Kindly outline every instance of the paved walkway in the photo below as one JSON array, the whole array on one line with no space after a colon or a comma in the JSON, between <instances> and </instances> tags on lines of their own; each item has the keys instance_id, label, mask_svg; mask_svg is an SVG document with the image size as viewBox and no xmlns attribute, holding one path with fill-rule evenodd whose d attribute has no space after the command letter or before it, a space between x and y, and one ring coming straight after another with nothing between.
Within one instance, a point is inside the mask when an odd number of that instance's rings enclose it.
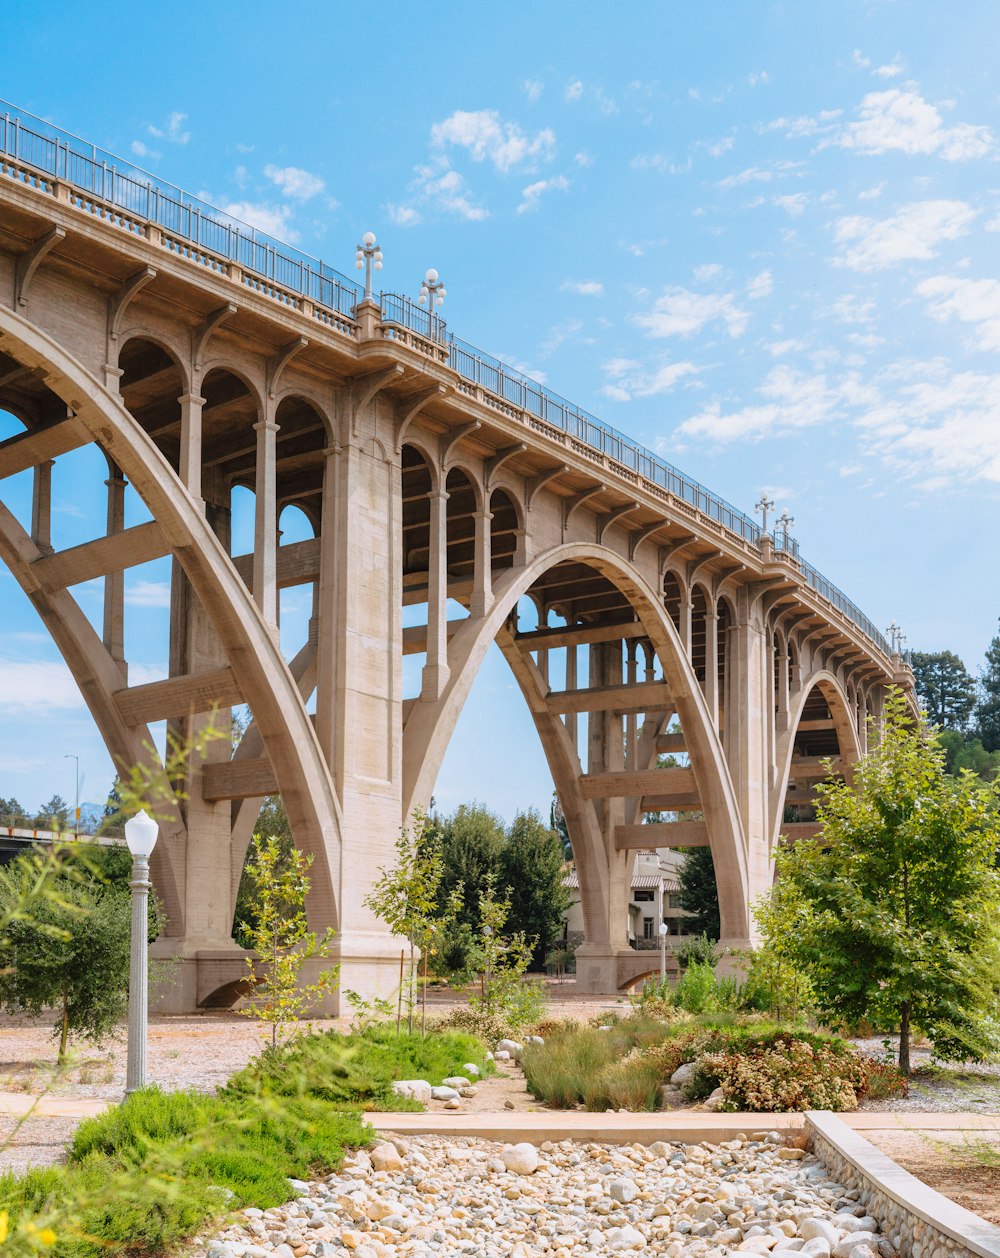
<instances>
[{"instance_id":1,"label":"paved walkway","mask_svg":"<svg viewBox=\"0 0 1000 1258\"><path fill-rule=\"evenodd\" d=\"M20 1117L30 1113L34 1117L84 1118L101 1114L113 1101L101 1098L68 1098L45 1095L38 1097L22 1093L0 1092L0 1114Z\"/></svg>"}]
</instances>

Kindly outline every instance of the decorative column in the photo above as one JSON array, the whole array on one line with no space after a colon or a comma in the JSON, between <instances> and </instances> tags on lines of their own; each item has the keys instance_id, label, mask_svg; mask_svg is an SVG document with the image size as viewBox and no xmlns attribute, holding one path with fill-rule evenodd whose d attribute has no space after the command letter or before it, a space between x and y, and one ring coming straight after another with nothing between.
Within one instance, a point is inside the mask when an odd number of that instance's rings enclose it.
<instances>
[{"instance_id":1,"label":"decorative column","mask_svg":"<svg viewBox=\"0 0 1000 1258\"><path fill-rule=\"evenodd\" d=\"M571 645L566 648L565 681L565 689L570 690L576 689L578 684L578 645ZM575 752L579 756L577 713L572 712L565 714L564 719L569 736Z\"/></svg>"},{"instance_id":2,"label":"decorative column","mask_svg":"<svg viewBox=\"0 0 1000 1258\"><path fill-rule=\"evenodd\" d=\"M487 509L476 512L475 520L474 563L473 591L470 608L470 614L477 617L485 615L493 601L492 590L491 522L494 515Z\"/></svg>"},{"instance_id":3,"label":"decorative column","mask_svg":"<svg viewBox=\"0 0 1000 1258\"><path fill-rule=\"evenodd\" d=\"M787 649L787 643L783 643L782 649L777 656L778 675L777 680L777 726L780 731L787 730L789 721L790 700L789 655Z\"/></svg>"},{"instance_id":4,"label":"decorative column","mask_svg":"<svg viewBox=\"0 0 1000 1258\"><path fill-rule=\"evenodd\" d=\"M34 471L32 510L32 541L45 556L54 553L51 541L51 479L54 460L49 459L35 466Z\"/></svg>"},{"instance_id":5,"label":"decorative column","mask_svg":"<svg viewBox=\"0 0 1000 1258\"><path fill-rule=\"evenodd\" d=\"M139 854L134 856L129 886L131 890L131 934L128 1006L127 1062L125 1096L146 1086L147 1077L148 971L148 897L150 888L148 855Z\"/></svg>"},{"instance_id":6,"label":"decorative column","mask_svg":"<svg viewBox=\"0 0 1000 1258\"><path fill-rule=\"evenodd\" d=\"M447 509L448 493L442 489L430 491L429 553L428 562L427 643L426 662L423 670L421 699L436 701L443 692L449 677L447 649Z\"/></svg>"},{"instance_id":7,"label":"decorative column","mask_svg":"<svg viewBox=\"0 0 1000 1258\"><path fill-rule=\"evenodd\" d=\"M124 570L118 569L105 575L104 596L103 641L106 648L123 673L127 666L124 653ZM109 462L109 477L105 483L107 490L107 515L106 532L109 537L121 533L124 528L124 502L127 483L121 469Z\"/></svg>"},{"instance_id":8,"label":"decorative column","mask_svg":"<svg viewBox=\"0 0 1000 1258\"><path fill-rule=\"evenodd\" d=\"M679 634L683 650L690 663L692 659L692 596L689 588L682 588L680 593L679 614Z\"/></svg>"},{"instance_id":9,"label":"decorative column","mask_svg":"<svg viewBox=\"0 0 1000 1258\"><path fill-rule=\"evenodd\" d=\"M718 630L718 604L714 603L710 606L706 606L705 625L706 642L705 697L713 725L717 730L719 726L719 681L718 658L719 653Z\"/></svg>"},{"instance_id":10,"label":"decorative column","mask_svg":"<svg viewBox=\"0 0 1000 1258\"><path fill-rule=\"evenodd\" d=\"M266 622L277 630L277 590L276 567L277 531L276 498L276 436L279 426L269 417L254 425L257 438L255 524L255 538L253 564L253 596Z\"/></svg>"},{"instance_id":11,"label":"decorative column","mask_svg":"<svg viewBox=\"0 0 1000 1258\"><path fill-rule=\"evenodd\" d=\"M194 391L177 398L181 408L181 429L179 466L180 478L200 508L204 511L204 502L202 496L202 411L206 400Z\"/></svg>"},{"instance_id":12,"label":"decorative column","mask_svg":"<svg viewBox=\"0 0 1000 1258\"><path fill-rule=\"evenodd\" d=\"M636 713L630 711L625 717L625 768L633 770L637 769L637 727L638 717ZM635 638L626 639L626 681L628 685L634 685L637 680L637 643Z\"/></svg>"}]
</instances>

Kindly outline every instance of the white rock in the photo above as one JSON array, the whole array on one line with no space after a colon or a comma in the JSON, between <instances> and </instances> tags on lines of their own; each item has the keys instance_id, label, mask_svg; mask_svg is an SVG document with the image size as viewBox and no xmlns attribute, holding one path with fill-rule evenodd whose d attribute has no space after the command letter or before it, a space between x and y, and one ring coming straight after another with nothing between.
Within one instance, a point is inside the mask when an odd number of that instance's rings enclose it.
<instances>
[{"instance_id":1,"label":"white rock","mask_svg":"<svg viewBox=\"0 0 1000 1258\"><path fill-rule=\"evenodd\" d=\"M373 1168L376 1172L383 1171L394 1171L403 1169L403 1162L395 1146L389 1143L380 1143L370 1150L369 1154Z\"/></svg>"},{"instance_id":2,"label":"white rock","mask_svg":"<svg viewBox=\"0 0 1000 1258\"><path fill-rule=\"evenodd\" d=\"M720 1110L726 1099L724 1090L721 1086L713 1090L704 1103L705 1109L711 1112Z\"/></svg>"},{"instance_id":3,"label":"white rock","mask_svg":"<svg viewBox=\"0 0 1000 1258\"><path fill-rule=\"evenodd\" d=\"M606 1233L606 1243L608 1248L614 1252L633 1249L640 1249L646 1246L646 1239L642 1233L630 1225L612 1228Z\"/></svg>"},{"instance_id":4,"label":"white rock","mask_svg":"<svg viewBox=\"0 0 1000 1258\"><path fill-rule=\"evenodd\" d=\"M465 1063L461 1068L465 1075L474 1078L478 1077L480 1074L480 1070L478 1066L473 1063Z\"/></svg>"},{"instance_id":5,"label":"white rock","mask_svg":"<svg viewBox=\"0 0 1000 1258\"><path fill-rule=\"evenodd\" d=\"M505 1050L498 1050L494 1055L494 1059L498 1062L505 1062L511 1060L511 1054Z\"/></svg>"},{"instance_id":6,"label":"white rock","mask_svg":"<svg viewBox=\"0 0 1000 1258\"><path fill-rule=\"evenodd\" d=\"M460 1076L451 1076L442 1080L442 1086L454 1089L459 1089L470 1086L471 1082L468 1077Z\"/></svg>"},{"instance_id":7,"label":"white rock","mask_svg":"<svg viewBox=\"0 0 1000 1258\"><path fill-rule=\"evenodd\" d=\"M526 1036L525 1044L533 1044L539 1046L543 1046L545 1042L543 1037L535 1035Z\"/></svg>"},{"instance_id":8,"label":"white rock","mask_svg":"<svg viewBox=\"0 0 1000 1258\"><path fill-rule=\"evenodd\" d=\"M840 1231L832 1222L826 1219L811 1216L800 1223L796 1233L807 1242L820 1238L826 1242L830 1249L840 1240Z\"/></svg>"},{"instance_id":9,"label":"white rock","mask_svg":"<svg viewBox=\"0 0 1000 1258\"><path fill-rule=\"evenodd\" d=\"M505 1145L502 1151L501 1157L508 1172L521 1175L532 1175L538 1167L539 1157L537 1149L531 1143L523 1142L515 1145Z\"/></svg>"},{"instance_id":10,"label":"white rock","mask_svg":"<svg viewBox=\"0 0 1000 1258\"><path fill-rule=\"evenodd\" d=\"M612 1198L622 1204L627 1204L636 1198L639 1194L639 1190L632 1179L617 1179L610 1183L608 1191Z\"/></svg>"},{"instance_id":11,"label":"white rock","mask_svg":"<svg viewBox=\"0 0 1000 1258\"><path fill-rule=\"evenodd\" d=\"M681 1064L672 1075L669 1082L674 1086L679 1088L684 1086L691 1081L695 1073L695 1062Z\"/></svg>"},{"instance_id":12,"label":"white rock","mask_svg":"<svg viewBox=\"0 0 1000 1258\"><path fill-rule=\"evenodd\" d=\"M426 1104L432 1099L432 1089L430 1083L424 1080L403 1080L392 1083L392 1090L394 1094Z\"/></svg>"},{"instance_id":13,"label":"white rock","mask_svg":"<svg viewBox=\"0 0 1000 1258\"><path fill-rule=\"evenodd\" d=\"M436 1086L431 1089L431 1096L433 1100L440 1101L455 1101L459 1100L459 1094L455 1087L447 1086Z\"/></svg>"},{"instance_id":14,"label":"white rock","mask_svg":"<svg viewBox=\"0 0 1000 1258\"><path fill-rule=\"evenodd\" d=\"M444 1102L444 1108L447 1110L461 1110L461 1101L457 1098L450 1098Z\"/></svg>"},{"instance_id":15,"label":"white rock","mask_svg":"<svg viewBox=\"0 0 1000 1258\"><path fill-rule=\"evenodd\" d=\"M850 1232L833 1246L832 1252L833 1258L851 1258L852 1252L855 1247L861 1247L873 1242L873 1247L877 1247L878 1239L872 1232ZM859 1258L868 1258L863 1253Z\"/></svg>"},{"instance_id":16,"label":"white rock","mask_svg":"<svg viewBox=\"0 0 1000 1258\"><path fill-rule=\"evenodd\" d=\"M803 1242L802 1253L808 1255L812 1258L830 1258L833 1243L824 1236L816 1235ZM811 1222L818 1222L816 1219Z\"/></svg>"},{"instance_id":17,"label":"white rock","mask_svg":"<svg viewBox=\"0 0 1000 1258\"><path fill-rule=\"evenodd\" d=\"M523 1045L519 1042L508 1039L501 1039L497 1046L497 1053L507 1052L513 1060L518 1061L523 1050Z\"/></svg>"}]
</instances>

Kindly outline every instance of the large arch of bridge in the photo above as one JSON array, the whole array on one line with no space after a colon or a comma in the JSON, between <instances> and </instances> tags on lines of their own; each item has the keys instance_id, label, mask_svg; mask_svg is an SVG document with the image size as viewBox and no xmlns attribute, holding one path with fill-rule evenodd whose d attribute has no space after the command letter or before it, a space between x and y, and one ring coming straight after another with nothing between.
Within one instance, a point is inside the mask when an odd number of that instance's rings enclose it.
<instances>
[{"instance_id":1,"label":"large arch of bridge","mask_svg":"<svg viewBox=\"0 0 1000 1258\"><path fill-rule=\"evenodd\" d=\"M123 471L158 524L206 610L254 715L263 743L276 769L287 814L299 845L316 859L310 909L318 923L336 926L339 916L334 887L341 860L341 831L339 803L312 726L292 676L250 594L219 541L167 461L118 398L97 382L71 354L19 314L0 308L0 349L21 365L43 372L48 389L63 402L90 436ZM121 725L113 695L121 686L120 675L84 616L74 616L75 600L65 591L45 594L30 567L40 553L8 511L0 512L0 554L45 621L82 691L113 758L132 760L139 731Z\"/></svg>"},{"instance_id":2,"label":"large arch of bridge","mask_svg":"<svg viewBox=\"0 0 1000 1258\"><path fill-rule=\"evenodd\" d=\"M747 938L749 930L747 854L735 793L714 722L673 623L655 589L618 553L595 543L568 543L553 548L530 562L494 575L494 601L485 616L467 618L458 628L449 645L449 678L441 698L434 702L417 701L409 717L404 736L404 816L428 802L457 721L489 646L496 640L503 649L512 643L508 622L521 597L530 594L532 584L557 564L568 562L585 564L607 578L626 598L656 652L688 742L689 755L713 849L725 935ZM568 784L578 796L579 761L561 720L546 721L547 707L534 670L516 667L517 654L505 649L534 717L563 806L575 806L585 819L576 836L584 850L577 853L582 895L600 903L607 891L585 884L607 870L607 859L590 802L565 798Z\"/></svg>"},{"instance_id":3,"label":"large arch of bridge","mask_svg":"<svg viewBox=\"0 0 1000 1258\"><path fill-rule=\"evenodd\" d=\"M795 748L795 742L807 703L814 690L819 690L828 705L836 735L842 764L848 767L859 759L861 752L857 729L852 716L852 707L843 683L831 672L823 669L809 676L791 697L788 727L778 738L776 760L778 788L774 793L774 801L771 819L771 836L772 848L780 833Z\"/></svg>"}]
</instances>

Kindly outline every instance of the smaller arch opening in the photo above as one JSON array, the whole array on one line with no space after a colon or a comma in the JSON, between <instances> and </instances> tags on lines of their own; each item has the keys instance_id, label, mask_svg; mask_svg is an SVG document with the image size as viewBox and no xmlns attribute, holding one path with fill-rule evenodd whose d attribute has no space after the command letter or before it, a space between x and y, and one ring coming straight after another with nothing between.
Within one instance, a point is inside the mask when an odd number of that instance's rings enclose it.
<instances>
[{"instance_id":1,"label":"smaller arch opening","mask_svg":"<svg viewBox=\"0 0 1000 1258\"><path fill-rule=\"evenodd\" d=\"M493 570L505 569L513 566L517 547L517 539L520 526L518 514L510 495L504 489L495 489L490 497L491 566Z\"/></svg>"}]
</instances>

